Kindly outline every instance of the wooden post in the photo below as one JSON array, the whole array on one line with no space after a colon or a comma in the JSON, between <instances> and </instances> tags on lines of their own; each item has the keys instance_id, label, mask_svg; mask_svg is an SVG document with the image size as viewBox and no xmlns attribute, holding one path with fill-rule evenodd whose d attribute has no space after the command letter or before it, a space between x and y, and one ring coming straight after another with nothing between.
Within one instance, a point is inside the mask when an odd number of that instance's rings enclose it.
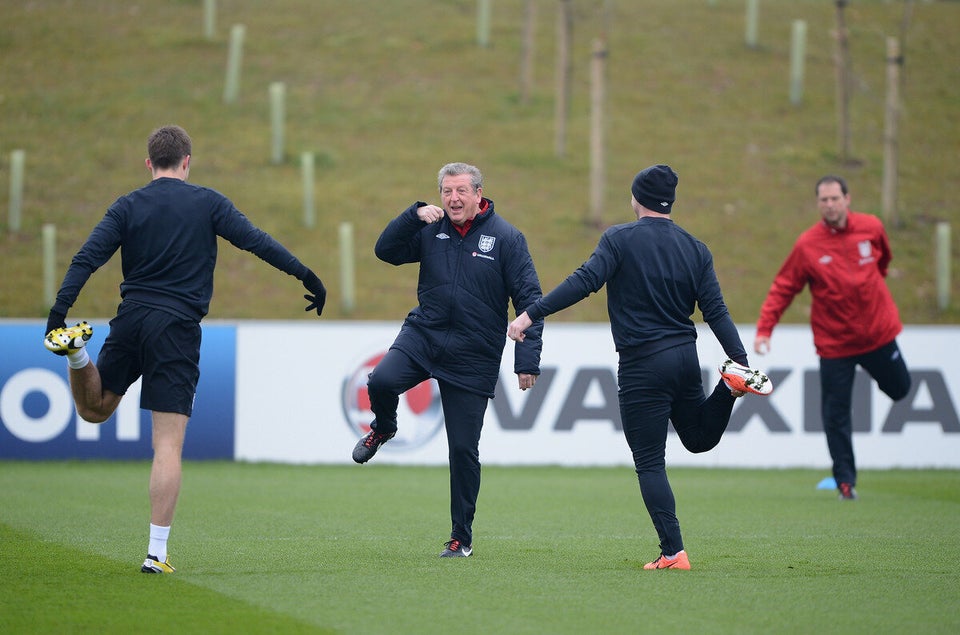
<instances>
[{"instance_id":1,"label":"wooden post","mask_svg":"<svg viewBox=\"0 0 960 635\"><path fill-rule=\"evenodd\" d=\"M314 156L312 152L305 151L301 155L301 164L303 195L304 218L304 226L307 228L313 228L315 224L314 183Z\"/></svg>"},{"instance_id":2,"label":"wooden post","mask_svg":"<svg viewBox=\"0 0 960 635\"><path fill-rule=\"evenodd\" d=\"M605 42L599 38L594 40L591 64L591 119L590 142L590 196L591 224L598 229L602 224L603 200L605 176L604 110L605 96L605 69L607 53Z\"/></svg>"},{"instance_id":3,"label":"wooden post","mask_svg":"<svg viewBox=\"0 0 960 635\"><path fill-rule=\"evenodd\" d=\"M21 149L12 150L10 157L10 183L8 217L8 225L10 233L16 233L20 231L21 226L23 191L23 187L25 167L25 151Z\"/></svg>"},{"instance_id":4,"label":"wooden post","mask_svg":"<svg viewBox=\"0 0 960 635\"><path fill-rule=\"evenodd\" d=\"M55 273L56 275L56 225L47 223L42 226L43 293L43 298L44 306L48 307L52 307L56 300Z\"/></svg>"},{"instance_id":5,"label":"wooden post","mask_svg":"<svg viewBox=\"0 0 960 635\"><path fill-rule=\"evenodd\" d=\"M237 99L239 88L243 43L245 35L245 26L241 24L235 24L231 29L231 36L230 36L226 77L223 99L225 103L230 104L234 103Z\"/></svg>"},{"instance_id":6,"label":"wooden post","mask_svg":"<svg viewBox=\"0 0 960 635\"><path fill-rule=\"evenodd\" d=\"M790 95L791 104L798 105L802 102L803 96L804 70L806 39L806 22L802 20L795 20L792 25L791 52Z\"/></svg>"},{"instance_id":7,"label":"wooden post","mask_svg":"<svg viewBox=\"0 0 960 635\"><path fill-rule=\"evenodd\" d=\"M566 124L572 68L570 60L570 49L572 37L572 12L570 4L571 0L560 0L557 18L557 50L556 73L555 124L555 155L562 158L565 154L566 130Z\"/></svg>"},{"instance_id":8,"label":"wooden post","mask_svg":"<svg viewBox=\"0 0 960 635\"><path fill-rule=\"evenodd\" d=\"M528 104L532 90L534 58L536 18L536 0L526 0L526 6L522 45L520 83L520 103L524 105Z\"/></svg>"},{"instance_id":9,"label":"wooden post","mask_svg":"<svg viewBox=\"0 0 960 635\"><path fill-rule=\"evenodd\" d=\"M899 73L902 60L900 53L899 41L894 37L888 37L886 45L887 59L887 89L885 113L883 175L882 194L882 211L885 222L894 227L902 226L897 203L898 195L898 129L900 105L899 100Z\"/></svg>"},{"instance_id":10,"label":"wooden post","mask_svg":"<svg viewBox=\"0 0 960 635\"><path fill-rule=\"evenodd\" d=\"M347 221L340 224L339 230L341 267L342 308L346 314L351 314L355 306L354 259L353 236L353 225Z\"/></svg>"},{"instance_id":11,"label":"wooden post","mask_svg":"<svg viewBox=\"0 0 960 635\"><path fill-rule=\"evenodd\" d=\"M490 21L491 15L491 0L478 0L477 27L477 37L478 45L483 48L487 48L489 45Z\"/></svg>"},{"instance_id":12,"label":"wooden post","mask_svg":"<svg viewBox=\"0 0 960 635\"><path fill-rule=\"evenodd\" d=\"M840 162L847 163L851 157L851 139L849 105L850 95L848 31L846 27L844 9L848 0L836 0L836 16L837 24L835 36L836 40L835 62L837 94L838 144L838 151Z\"/></svg>"},{"instance_id":13,"label":"wooden post","mask_svg":"<svg viewBox=\"0 0 960 635\"><path fill-rule=\"evenodd\" d=\"M284 82L272 82L269 88L270 106L271 134L271 162L275 165L283 163L285 153L284 142L285 98L286 91Z\"/></svg>"},{"instance_id":14,"label":"wooden post","mask_svg":"<svg viewBox=\"0 0 960 635\"><path fill-rule=\"evenodd\" d=\"M756 48L758 44L758 16L759 0L747 0L746 5L745 34L745 43L750 48Z\"/></svg>"},{"instance_id":15,"label":"wooden post","mask_svg":"<svg viewBox=\"0 0 960 635\"><path fill-rule=\"evenodd\" d=\"M939 310L946 310L950 304L951 272L951 225L946 222L938 222L936 228L936 281Z\"/></svg>"},{"instance_id":16,"label":"wooden post","mask_svg":"<svg viewBox=\"0 0 960 635\"><path fill-rule=\"evenodd\" d=\"M215 31L216 7L216 0L204 0L204 35L205 39L210 40L214 39Z\"/></svg>"}]
</instances>

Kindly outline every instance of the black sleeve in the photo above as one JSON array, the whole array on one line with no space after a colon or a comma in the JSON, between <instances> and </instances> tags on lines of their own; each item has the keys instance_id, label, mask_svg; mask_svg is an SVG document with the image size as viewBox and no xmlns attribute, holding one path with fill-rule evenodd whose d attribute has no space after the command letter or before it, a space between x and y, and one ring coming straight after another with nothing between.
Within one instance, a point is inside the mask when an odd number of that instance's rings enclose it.
<instances>
[{"instance_id":1,"label":"black sleeve","mask_svg":"<svg viewBox=\"0 0 960 635\"><path fill-rule=\"evenodd\" d=\"M381 260L390 264L397 265L419 262L420 257L420 231L427 225L417 217L417 210L427 203L418 201L406 209L393 219L382 232L375 245L375 254Z\"/></svg>"},{"instance_id":2,"label":"black sleeve","mask_svg":"<svg viewBox=\"0 0 960 635\"><path fill-rule=\"evenodd\" d=\"M119 248L121 240L121 222L119 212L112 205L103 218L95 227L82 247L73 258L58 292L52 309L65 316L76 300L81 290L91 275L108 261Z\"/></svg>"},{"instance_id":3,"label":"black sleeve","mask_svg":"<svg viewBox=\"0 0 960 635\"><path fill-rule=\"evenodd\" d=\"M252 253L274 267L302 281L310 270L284 246L269 234L256 226L228 200L224 198L214 216L217 234L238 248Z\"/></svg>"},{"instance_id":4,"label":"black sleeve","mask_svg":"<svg viewBox=\"0 0 960 635\"><path fill-rule=\"evenodd\" d=\"M525 308L540 299L542 294L541 285L524 236L519 232L511 250L506 273L509 291L514 310L518 315ZM539 375L542 349L542 333L544 325L543 318L535 320L525 333L524 341L515 343L514 360L514 373L521 374Z\"/></svg>"}]
</instances>

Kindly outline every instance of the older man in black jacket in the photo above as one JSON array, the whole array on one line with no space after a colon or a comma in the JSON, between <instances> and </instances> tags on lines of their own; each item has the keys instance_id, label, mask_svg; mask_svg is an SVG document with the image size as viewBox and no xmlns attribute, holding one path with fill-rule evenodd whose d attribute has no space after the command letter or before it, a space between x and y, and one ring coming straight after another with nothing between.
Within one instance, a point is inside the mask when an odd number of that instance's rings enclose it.
<instances>
[{"instance_id":1,"label":"older man in black jacket","mask_svg":"<svg viewBox=\"0 0 960 635\"><path fill-rule=\"evenodd\" d=\"M375 252L379 259L394 265L419 262L418 306L409 313L393 345L372 372L367 385L374 418L370 431L354 447L353 461L365 463L396 434L399 395L432 376L439 386L449 450L452 531L440 557L466 557L472 555L472 526L480 485L479 440L487 403L494 395L506 338L509 300L516 312L540 299L542 289L523 234L494 212L494 202L483 196L481 170L465 163L449 163L439 170L438 183L442 207L417 201L389 223L377 241ZM539 373L542 319L529 328L525 341L515 345L515 369L521 391L533 386Z\"/></svg>"}]
</instances>

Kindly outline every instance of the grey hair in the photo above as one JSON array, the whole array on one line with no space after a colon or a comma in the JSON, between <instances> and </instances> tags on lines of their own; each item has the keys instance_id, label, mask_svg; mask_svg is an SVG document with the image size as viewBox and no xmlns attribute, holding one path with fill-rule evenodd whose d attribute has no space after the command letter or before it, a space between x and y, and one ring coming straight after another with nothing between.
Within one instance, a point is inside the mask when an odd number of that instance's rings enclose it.
<instances>
[{"instance_id":1,"label":"grey hair","mask_svg":"<svg viewBox=\"0 0 960 635\"><path fill-rule=\"evenodd\" d=\"M482 173L477 167L461 162L455 162L444 165L439 171L438 176L438 189L442 188L443 179L449 176L457 176L466 174L471 177L471 184L475 192L482 187L483 183Z\"/></svg>"}]
</instances>

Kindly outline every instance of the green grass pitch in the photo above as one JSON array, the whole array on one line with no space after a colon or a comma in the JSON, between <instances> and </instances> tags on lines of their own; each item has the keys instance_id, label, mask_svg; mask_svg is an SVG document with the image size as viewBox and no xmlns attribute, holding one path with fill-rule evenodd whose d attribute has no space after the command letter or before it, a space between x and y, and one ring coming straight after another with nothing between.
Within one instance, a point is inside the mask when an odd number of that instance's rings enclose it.
<instances>
[{"instance_id":1,"label":"green grass pitch","mask_svg":"<svg viewBox=\"0 0 960 635\"><path fill-rule=\"evenodd\" d=\"M642 564L658 555L656 535L643 508L633 471L629 468L485 467L475 528L474 558L450 560L437 558L449 529L446 467L318 466L198 462L184 464L184 483L170 544L174 576L147 576L138 572L147 544L147 462L0 462L0 633L130 633L156 628L196 633L960 633L960 471L917 470L865 471L860 475L860 501L839 503L834 492L815 489L823 470L669 469L693 571L642 571Z\"/></svg>"}]
</instances>

